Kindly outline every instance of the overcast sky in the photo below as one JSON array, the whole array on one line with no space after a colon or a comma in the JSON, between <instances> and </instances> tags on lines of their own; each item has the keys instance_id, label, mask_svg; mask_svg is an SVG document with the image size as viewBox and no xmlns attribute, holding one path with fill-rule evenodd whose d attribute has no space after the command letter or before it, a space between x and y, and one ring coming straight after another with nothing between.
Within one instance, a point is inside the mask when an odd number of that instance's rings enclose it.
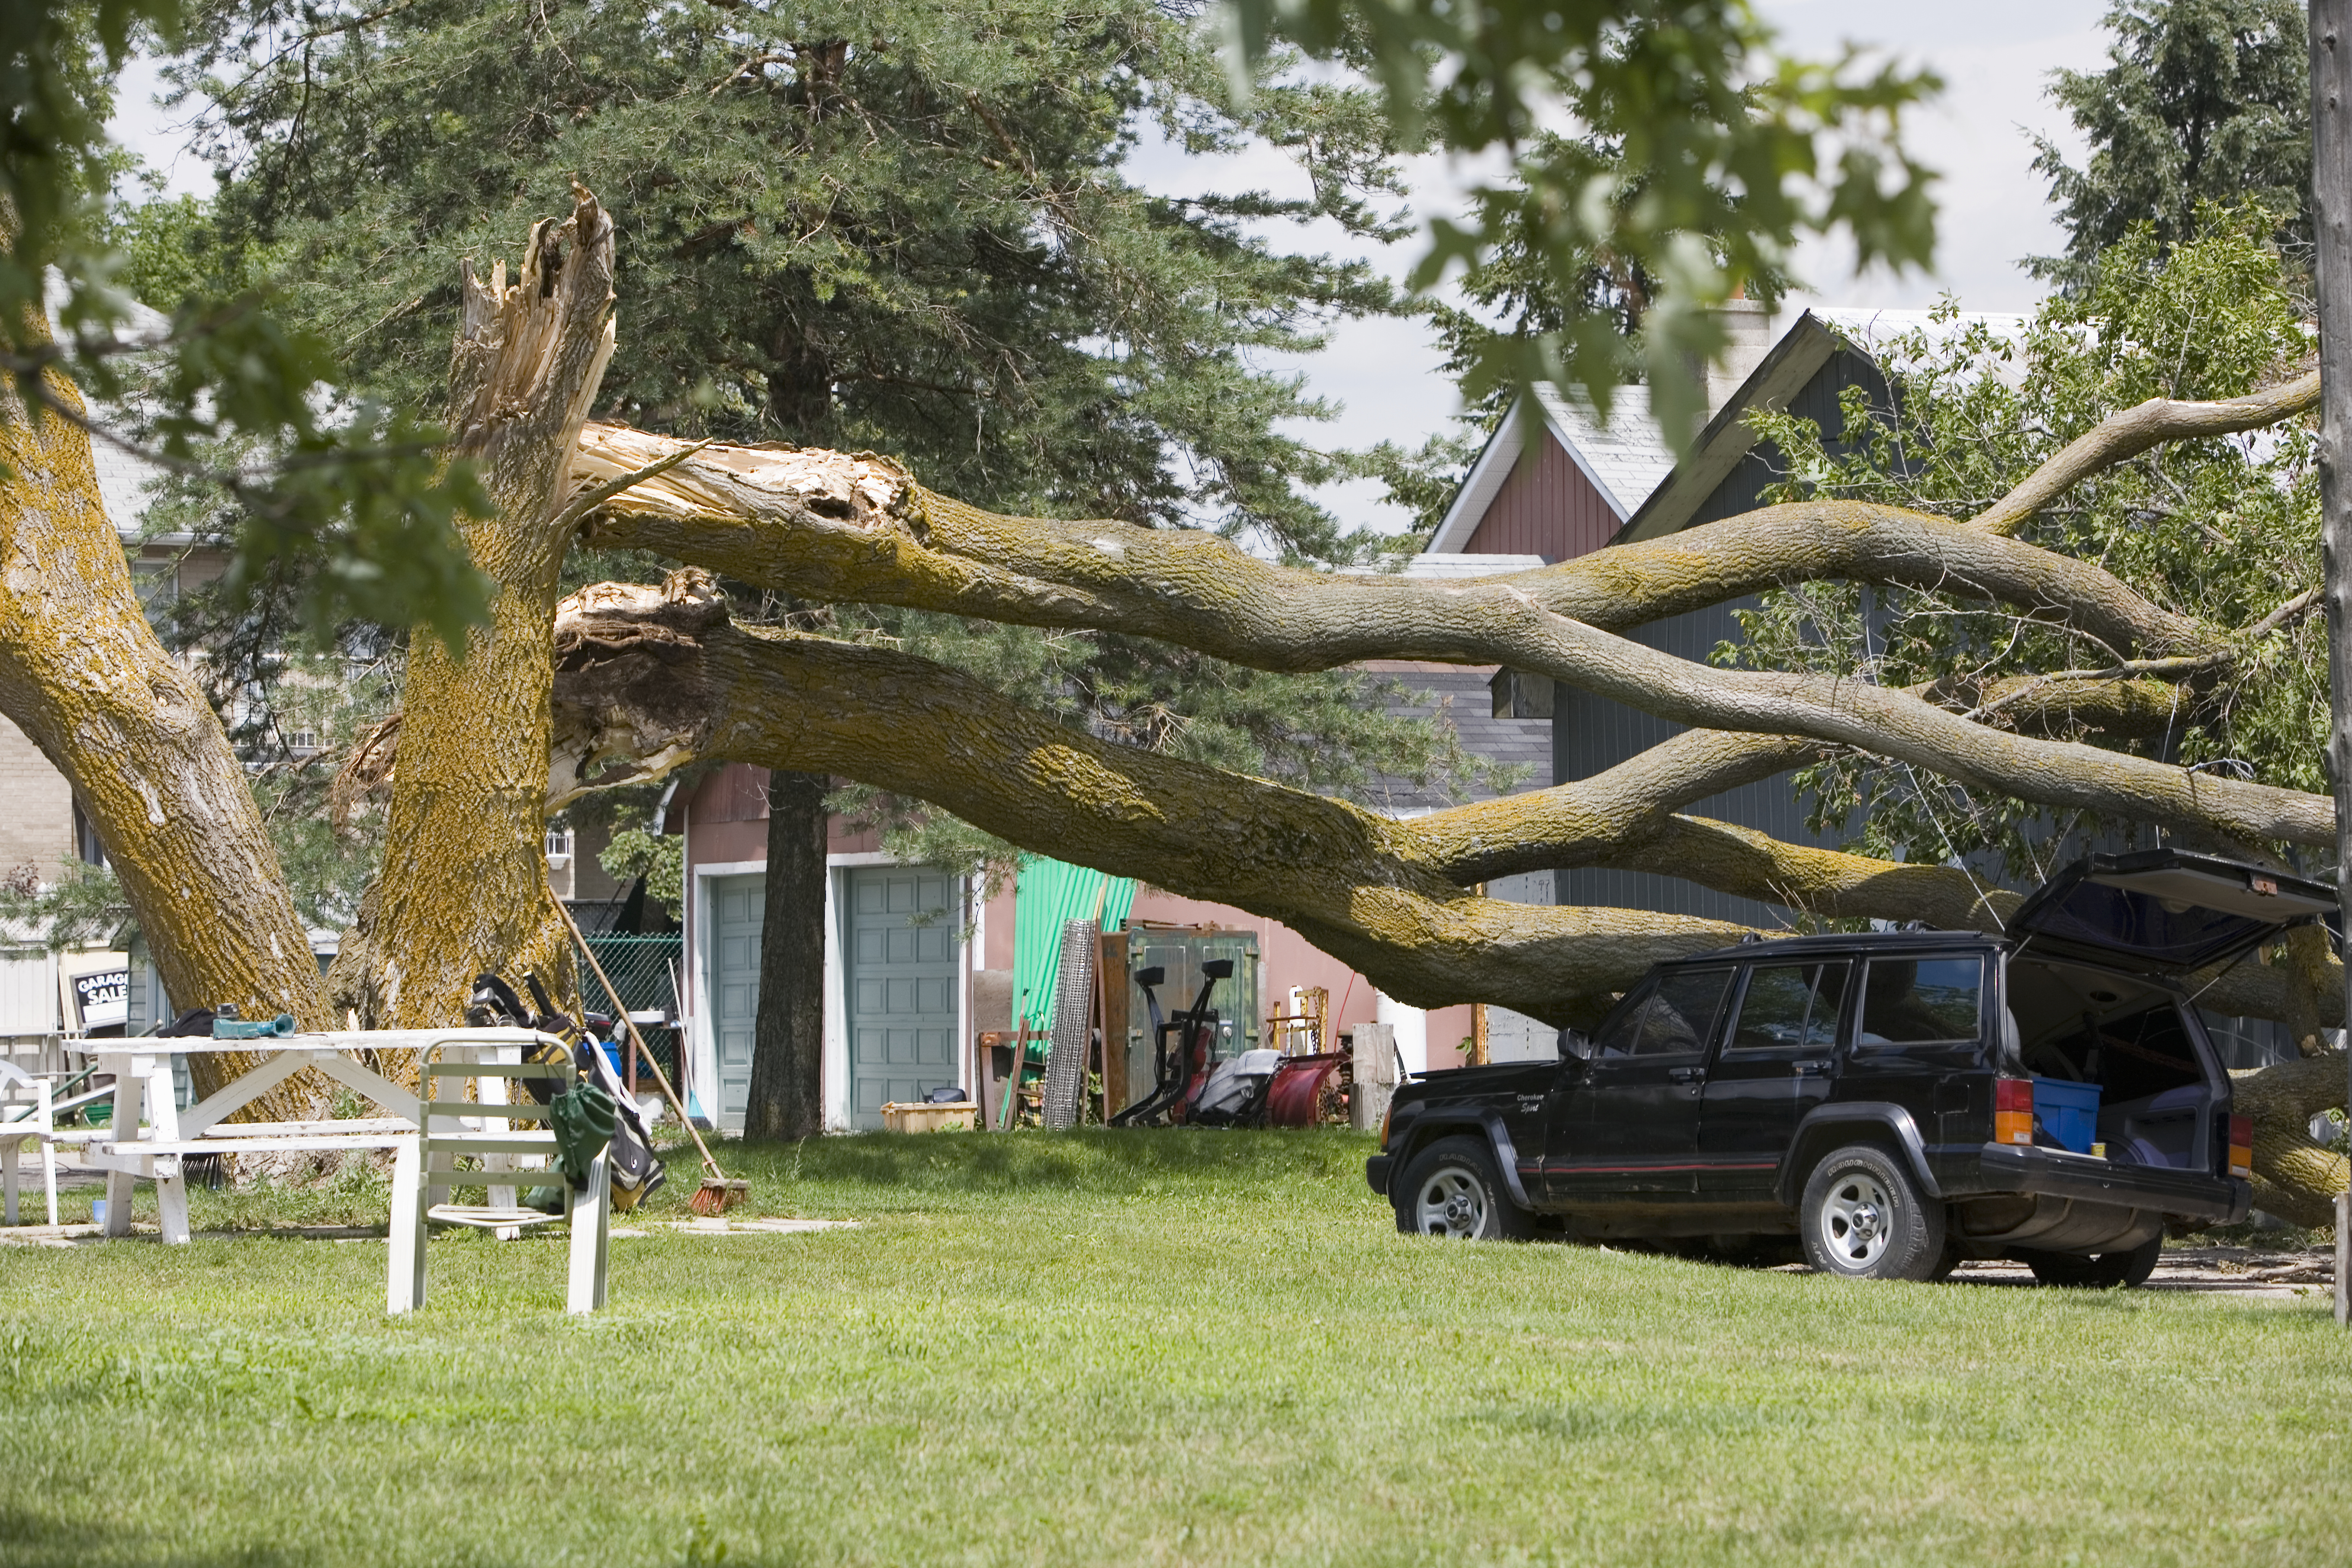
<instances>
[{"instance_id":1,"label":"overcast sky","mask_svg":"<svg viewBox=\"0 0 2352 1568\"><path fill-rule=\"evenodd\" d=\"M2042 97L2050 70L2104 64L2105 0L1977 0L1966 6L1889 4L1885 0L1758 0L1759 8L1801 57L1832 58L1847 42L1893 51L1903 62L1931 68L1948 85L1937 103L1906 122L1906 140L1916 157L1940 174L1937 264L1930 275L1853 274L1850 255L1826 244L1808 247L1795 258L1798 276L1808 285L1792 302L1925 308L1948 291L1969 310L2030 310L2043 290L2017 263L2063 246L2042 180L2032 172L2033 132L2048 135L2079 163L2082 146L2061 114ZM1424 331L1412 322L1369 321L1343 326L1322 353L1266 361L1297 367L1316 393L1345 406L1339 420L1310 429L1309 438L1337 446L1367 446L1387 438L1412 447L1429 435L1451 429L1460 404ZM1146 148L1136 166L1147 183L1172 190L1197 189L1204 180L1229 186L1304 184L1271 157L1211 169L1166 148ZM1366 482L1328 489L1323 499L1349 523L1392 529L1403 521L1377 501L1378 486ZM1444 192L1457 183L1442 160L1432 159L1412 172L1425 216L1444 210ZM1392 274L1402 274L1417 254L1417 240L1370 253Z\"/></svg>"},{"instance_id":2,"label":"overcast sky","mask_svg":"<svg viewBox=\"0 0 2352 1568\"><path fill-rule=\"evenodd\" d=\"M1940 173L1937 266L1930 276L1853 275L1849 259L1829 246L1810 247L1797 257L1798 276L1809 286L1797 300L1916 308L1948 291L1970 310L2030 310L2042 291L2016 263L2062 246L2042 181L2032 173L2032 132L2046 133L2079 159L2080 147L2043 93L2051 69L2097 66L2104 59L2103 0L1976 0L1965 6L1890 4L1885 0L1756 0L1759 9L1800 56L1828 58L1848 42L1891 50L1905 62L1930 67L1948 83L1940 101L1906 125L1913 154ZM1315 393L1345 405L1340 417L1309 435L1322 444L1359 447L1389 438L1410 446L1451 426L1459 404L1424 333L1414 324L1378 321L1347 325L1320 354L1267 358L1270 368L1297 368ZM184 136L152 103L153 72L136 67L124 82L115 134L165 174L173 190L205 193L211 186L206 170L184 150ZM1179 193L1214 188L1303 188L1303 181L1277 157L1203 163L1160 145L1147 145L1135 159L1135 173L1150 185ZM1325 498L1348 523L1394 526L1368 485L1333 489ZM1458 177L1440 160L1427 160L1412 172L1423 216L1443 211ZM1370 253L1385 269L1401 274L1418 252L1416 240ZM1282 240L1299 248L1333 247L1328 232Z\"/></svg>"}]
</instances>

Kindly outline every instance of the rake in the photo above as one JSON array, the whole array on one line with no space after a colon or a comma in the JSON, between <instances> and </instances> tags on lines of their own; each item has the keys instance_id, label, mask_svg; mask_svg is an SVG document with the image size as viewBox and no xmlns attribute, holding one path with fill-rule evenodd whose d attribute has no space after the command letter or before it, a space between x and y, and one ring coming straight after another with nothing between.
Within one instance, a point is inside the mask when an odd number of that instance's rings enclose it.
<instances>
[{"instance_id":1,"label":"rake","mask_svg":"<svg viewBox=\"0 0 2352 1568\"><path fill-rule=\"evenodd\" d=\"M647 1049L619 993L603 969L566 906L550 887L551 898L583 958L612 1002L617 1018L626 1029L638 1058L645 1063L691 1136L700 1156L706 1174L688 1205L698 1216L712 1216L749 1200L749 1182L725 1177L656 1058Z\"/></svg>"}]
</instances>

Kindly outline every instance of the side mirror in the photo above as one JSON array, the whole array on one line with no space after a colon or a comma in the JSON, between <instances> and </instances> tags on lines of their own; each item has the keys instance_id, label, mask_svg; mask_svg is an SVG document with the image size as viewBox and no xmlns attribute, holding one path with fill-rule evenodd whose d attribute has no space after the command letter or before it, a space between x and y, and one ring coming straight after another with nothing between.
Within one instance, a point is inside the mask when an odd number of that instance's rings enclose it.
<instances>
[{"instance_id":1,"label":"side mirror","mask_svg":"<svg viewBox=\"0 0 2352 1568\"><path fill-rule=\"evenodd\" d=\"M1154 966L1135 972L1132 976L1134 983L1144 987L1156 987L1165 982L1165 972L1163 967Z\"/></svg>"},{"instance_id":2,"label":"side mirror","mask_svg":"<svg viewBox=\"0 0 2352 1568\"><path fill-rule=\"evenodd\" d=\"M1558 1047L1560 1059L1564 1062L1589 1063L1594 1055L1593 1045L1590 1038L1575 1029L1564 1028L1559 1032Z\"/></svg>"},{"instance_id":3,"label":"side mirror","mask_svg":"<svg viewBox=\"0 0 2352 1568\"><path fill-rule=\"evenodd\" d=\"M1201 972L1204 977L1213 980L1230 979L1234 972L1234 961L1228 959L1205 961L1201 966Z\"/></svg>"}]
</instances>

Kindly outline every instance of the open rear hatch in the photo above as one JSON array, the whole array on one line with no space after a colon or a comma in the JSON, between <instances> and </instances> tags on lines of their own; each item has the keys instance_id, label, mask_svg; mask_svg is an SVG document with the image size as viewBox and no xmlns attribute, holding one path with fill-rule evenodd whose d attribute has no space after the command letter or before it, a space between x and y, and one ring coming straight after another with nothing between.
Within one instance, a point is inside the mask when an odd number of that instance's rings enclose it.
<instances>
[{"instance_id":1,"label":"open rear hatch","mask_svg":"<svg viewBox=\"0 0 2352 1568\"><path fill-rule=\"evenodd\" d=\"M2068 865L2029 898L2007 925L2037 956L2075 959L2141 974L2176 976L2232 959L2336 908L2336 892L2328 885L2218 858L2163 849L2120 855L2094 855Z\"/></svg>"}]
</instances>

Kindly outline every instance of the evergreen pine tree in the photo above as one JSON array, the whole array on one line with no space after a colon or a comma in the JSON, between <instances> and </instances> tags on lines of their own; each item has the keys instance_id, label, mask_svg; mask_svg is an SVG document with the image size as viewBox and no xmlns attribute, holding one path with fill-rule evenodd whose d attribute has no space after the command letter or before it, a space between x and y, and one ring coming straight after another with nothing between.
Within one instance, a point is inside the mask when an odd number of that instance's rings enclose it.
<instances>
[{"instance_id":1,"label":"evergreen pine tree","mask_svg":"<svg viewBox=\"0 0 2352 1568\"><path fill-rule=\"evenodd\" d=\"M2034 169L2047 176L2070 237L2064 255L2032 258L2034 274L2081 289L2099 255L2137 224L2150 224L2164 251L2196 237L2204 206L2253 201L2278 216L2281 245L2293 253L2307 253L2311 239L2309 84L2305 7L2292 0L2121 0L2105 17L2112 37L2107 68L2095 72L2056 70L2051 92L2091 145L2090 158L2077 169L2048 138L2038 138Z\"/></svg>"}]
</instances>

